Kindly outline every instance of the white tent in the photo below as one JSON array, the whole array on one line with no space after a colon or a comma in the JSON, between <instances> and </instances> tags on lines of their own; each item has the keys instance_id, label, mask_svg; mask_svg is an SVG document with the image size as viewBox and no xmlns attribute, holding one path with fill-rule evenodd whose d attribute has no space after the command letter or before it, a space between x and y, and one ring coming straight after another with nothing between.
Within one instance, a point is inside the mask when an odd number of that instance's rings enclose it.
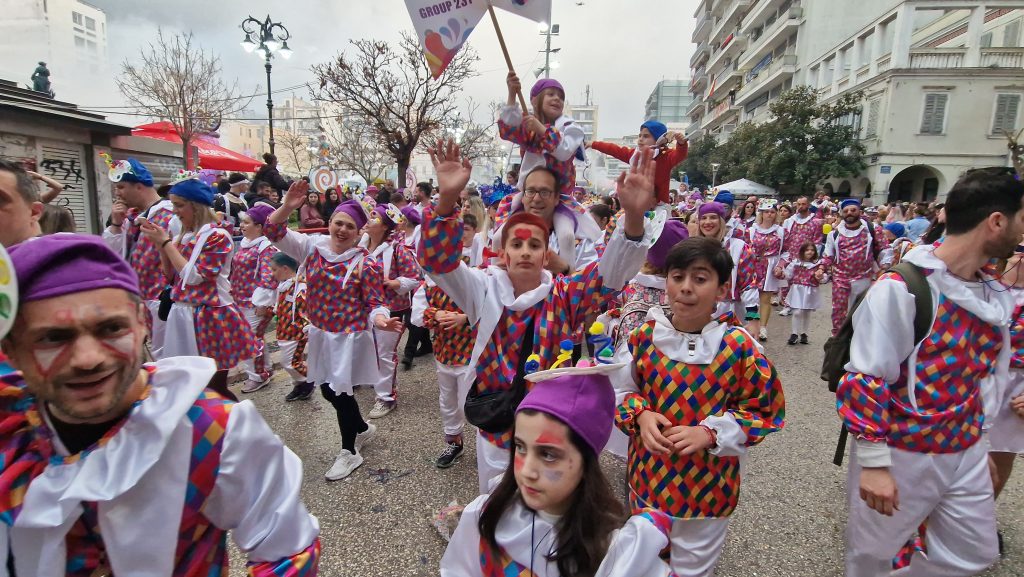
<instances>
[{"instance_id":1,"label":"white tent","mask_svg":"<svg viewBox=\"0 0 1024 577\"><path fill-rule=\"evenodd\" d=\"M769 187L747 179L741 179L727 183L719 184L717 187L719 191L728 190L738 199L745 196L763 196L767 197L776 196L777 192L773 189Z\"/></svg>"}]
</instances>

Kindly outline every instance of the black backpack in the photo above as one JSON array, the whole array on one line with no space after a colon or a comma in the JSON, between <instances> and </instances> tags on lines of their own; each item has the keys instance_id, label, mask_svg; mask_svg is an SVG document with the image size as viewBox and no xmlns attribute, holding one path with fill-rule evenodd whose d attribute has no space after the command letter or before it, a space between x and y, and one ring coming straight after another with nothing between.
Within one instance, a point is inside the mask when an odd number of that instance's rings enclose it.
<instances>
[{"instance_id":1,"label":"black backpack","mask_svg":"<svg viewBox=\"0 0 1024 577\"><path fill-rule=\"evenodd\" d=\"M827 383L829 392L835 393L839 382L845 373L845 365L850 361L850 349L854 332L852 317L868 292L864 291L857 297L837 334L829 338L824 345L824 356L820 378ZM921 268L909 262L900 262L889 270L899 274L907 286L908 292L915 297L914 339L916 344L921 342L927 335L933 322L933 306L931 289ZM848 433L844 424L834 459L835 465L841 465Z\"/></svg>"}]
</instances>

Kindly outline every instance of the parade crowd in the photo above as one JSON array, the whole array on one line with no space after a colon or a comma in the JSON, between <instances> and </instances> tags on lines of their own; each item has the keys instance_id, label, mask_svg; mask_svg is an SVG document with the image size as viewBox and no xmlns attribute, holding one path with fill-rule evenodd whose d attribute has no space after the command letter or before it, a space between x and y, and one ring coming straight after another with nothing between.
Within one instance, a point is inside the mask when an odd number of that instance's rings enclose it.
<instances>
[{"instance_id":1,"label":"parade crowd","mask_svg":"<svg viewBox=\"0 0 1024 577\"><path fill-rule=\"evenodd\" d=\"M634 148L589 141L565 111L565 90L556 80L540 79L529 92L532 113L516 105L521 81L510 73L507 105L498 112L499 135L522 150L520 165L492 185L470 186L471 165L453 142L438 141L430 149L436 179L408 187L312 191L308 180L285 181L272 158L252 179L236 172L211 187L187 170L163 184L138 160L106 158L116 200L101 237L40 226L46 204L31 173L0 159L0 233L18 289L16 317L2 344L5 361L0 389L0 540L7 557L0 576L225 575L228 531L257 577L315 576L321 555L351 554L320 549L319 525L300 499L303 465L244 397L266 388L275 371L272 349L293 384L284 401L302 403L318 391L337 413L338 453L325 481L343 480L364 464L364 448L379 435L374 420L402 418L401 374L432 353L439 387L437 434L437 468L458 467L467 442L475 442L480 495L465 507L441 561L441 576L713 576L740 494L748 451L785 426L786 402L778 371L764 348L771 314L792 317L787 346L805 346L826 283L831 285L829 359L839 364L834 405L849 437L846 576L975 575L1000 556L994 503L1024 445L1024 248L1024 184L1011 168L969 170L947 193L945 203L866 206L853 197L739 198L729 190L671 189L671 173L687 156L687 140L656 121L643 122ZM607 198L576 186L575 163L587 147L630 164ZM617 499L599 463L604 451L626 459L628 503ZM353 393L358 386L374 389L374 405L364 412ZM242 387L230 390L226 375L240 366Z\"/></svg>"}]
</instances>

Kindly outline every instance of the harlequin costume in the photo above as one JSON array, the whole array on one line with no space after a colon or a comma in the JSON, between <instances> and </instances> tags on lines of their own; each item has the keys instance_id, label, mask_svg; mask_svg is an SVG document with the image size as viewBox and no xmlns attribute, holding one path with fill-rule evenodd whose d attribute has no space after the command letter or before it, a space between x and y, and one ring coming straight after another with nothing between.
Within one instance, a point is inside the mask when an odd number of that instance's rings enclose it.
<instances>
[{"instance_id":1,"label":"harlequin costume","mask_svg":"<svg viewBox=\"0 0 1024 577\"><path fill-rule=\"evenodd\" d=\"M439 390L439 404L443 431L447 445L458 443L461 453L462 433L465 426L464 402L476 376L476 367L470 363L476 338L476 329L470 322L451 329L442 327L436 319L437 312L442 311L464 314L450 297L429 278L414 293L411 323L431 331Z\"/></svg>"},{"instance_id":2,"label":"harlequin costume","mask_svg":"<svg viewBox=\"0 0 1024 577\"><path fill-rule=\"evenodd\" d=\"M879 265L884 270L896 265L900 263L905 255L916 246L915 243L905 236L906 232L906 227L901 223L889 223L883 226L883 229L889 231L896 237L879 255Z\"/></svg>"},{"instance_id":3,"label":"harlequin costume","mask_svg":"<svg viewBox=\"0 0 1024 577\"><path fill-rule=\"evenodd\" d=\"M180 234L180 222L174 214L172 203L168 200L160 200L143 212L130 207L121 228L109 226L103 230L102 236L109 246L131 264L140 280L141 296L147 306L151 353L156 358L161 358L166 326L164 321L159 318L160 294L168 286L161 260L160 248L142 234L137 219L142 217L168 232L172 237ZM134 159L130 158L116 163L108 162L110 168L108 177L113 182L139 183L152 188L154 183L152 175L146 166Z\"/></svg>"},{"instance_id":4,"label":"harlequin costume","mask_svg":"<svg viewBox=\"0 0 1024 577\"><path fill-rule=\"evenodd\" d=\"M756 274L758 281L758 290L766 292L778 292L780 285L780 281L773 273L775 267L779 265L783 249L784 237L784 230L780 225L774 224L766 228L755 223L747 229L750 248L754 255Z\"/></svg>"},{"instance_id":5,"label":"harlequin costume","mask_svg":"<svg viewBox=\"0 0 1024 577\"><path fill-rule=\"evenodd\" d=\"M518 495L502 513L495 530L495 545L483 538L479 530L480 517L489 504L490 495L480 495L466 507L441 561L441 577L505 577L511 575L534 577L561 577L557 562L550 559L558 543L558 532L565 529L561 517L528 508ZM597 456L608 442L615 410L615 396L607 375L619 365L603 365L589 368L562 368L533 374L528 379L539 379L519 405L517 412L527 410L539 412L562 423L584 442L579 451L591 451ZM594 577L668 577L672 574L669 567L658 555L667 546L671 520L663 512L647 509L634 514L624 525L607 536L607 549ZM581 501L576 507L595 506Z\"/></svg>"},{"instance_id":6,"label":"harlequin costume","mask_svg":"<svg viewBox=\"0 0 1024 577\"><path fill-rule=\"evenodd\" d=\"M229 273L233 243L230 234L216 223L208 223L198 230L184 233L176 242L179 251L188 263L177 273L172 286L171 297L174 302L168 316L163 358L178 356L205 356L215 360L219 369L229 370L244 360L254 358L258 352L255 335L230 293ZM172 187L170 194L209 206L212 202L212 191L209 186L195 179L188 179Z\"/></svg>"},{"instance_id":7,"label":"harlequin costume","mask_svg":"<svg viewBox=\"0 0 1024 577\"><path fill-rule=\"evenodd\" d=\"M584 142L584 131L569 117L563 115L541 135L528 133L522 129L523 111L515 106L506 106L500 111L498 125L501 138L519 145L523 155L519 173L518 191L503 198L495 215L496 229L492 238L496 239L492 249L500 249L501 228L510 215L523 210L522 198L526 178L534 168L545 166L559 175L556 192L560 199L553 218L551 248L577 270L598 259L593 244L601 237L602 232L585 208L573 199L571 194L575 184L575 171L574 160L581 155ZM549 79L542 79L531 89L531 100L547 88L556 88L564 92L559 82Z\"/></svg>"},{"instance_id":8,"label":"harlequin costume","mask_svg":"<svg viewBox=\"0 0 1024 577\"><path fill-rule=\"evenodd\" d=\"M1010 286L1009 292L1013 299L1014 309L1010 326L1010 336L1012 349L1008 379L1000 399L985 407L992 409L993 413L986 413L986 423L991 425L988 436L991 452L1024 453L1024 419L1014 412L1010 405L1012 400L1024 394L1024 289Z\"/></svg>"},{"instance_id":9,"label":"harlequin costume","mask_svg":"<svg viewBox=\"0 0 1024 577\"><path fill-rule=\"evenodd\" d=\"M726 228L726 235L722 240L723 245L729 253L734 264L731 275L729 292L724 300L719 303L715 317L734 318L737 323L759 318L757 310L759 302L757 267L753 252L748 244L740 238L731 237ZM722 227L726 226L728 207L718 202L702 204L698 209L698 218L708 214L716 214L722 221Z\"/></svg>"},{"instance_id":10,"label":"harlequin costume","mask_svg":"<svg viewBox=\"0 0 1024 577\"><path fill-rule=\"evenodd\" d=\"M228 574L227 531L248 558L248 574L254 577L310 577L316 575L320 551L318 521L307 512L299 497L302 463L272 432L251 403L234 403L206 387L217 368L211 358L181 357L145 365L145 390L129 411L88 447L72 454L66 447L82 444L81 430L62 425L30 391L17 372L0 379L0 524L0 545L17 575L40 577L88 577L94 575L219 576ZM23 302L100 289L116 289L139 295L138 279L127 265L97 238L84 235L54 235L36 240L22 255L11 249ZM2 565L0 575L8 576L8 564Z\"/></svg>"},{"instance_id":11,"label":"harlequin costume","mask_svg":"<svg viewBox=\"0 0 1024 577\"><path fill-rule=\"evenodd\" d=\"M749 448L784 426L785 398L774 367L744 329L712 320L699 334L679 333L660 308L651 308L646 321L616 352L616 361L628 363L615 380L619 404L616 423L631 438L627 468L630 506L635 511L652 507L672 517L672 569L677 576L712 575L722 550L729 519L738 502L740 485L740 461ZM667 417L673 426L704 426L714 431L717 443L710 449L688 456L649 453L641 441L638 416L649 409Z\"/></svg>"},{"instance_id":12,"label":"harlequin costume","mask_svg":"<svg viewBox=\"0 0 1024 577\"><path fill-rule=\"evenodd\" d=\"M688 143L684 143L671 148L654 148L656 170L654 185L659 202L670 203L670 182L673 169L686 159L688 151ZM637 155L638 149L634 147L624 147L611 143L595 141L591 145L592 149L617 159L624 163L630 163L639 157ZM668 132L666 125L653 120L642 123L641 128L647 128L656 141Z\"/></svg>"},{"instance_id":13,"label":"harlequin costume","mask_svg":"<svg viewBox=\"0 0 1024 577\"><path fill-rule=\"evenodd\" d=\"M308 326L307 379L321 385L321 392L337 411L342 437L342 451L338 458L362 461L356 446L358 435L374 431L363 420L353 393L354 385L377 382L380 375L371 322L378 315L391 316L383 297L380 265L363 248L356 246L340 254L332 251L330 237L323 235L306 235L290 230L285 223L267 223L264 234L284 253L302 263L300 273L305 276L307 287L306 299ZM354 219L358 228L365 226L367 219L366 211L358 201L350 200L339 205L335 212L344 212Z\"/></svg>"},{"instance_id":14,"label":"harlequin costume","mask_svg":"<svg viewBox=\"0 0 1024 577\"><path fill-rule=\"evenodd\" d=\"M233 256L229 278L232 297L238 305L254 333L257 353L253 359L246 359L243 363L250 383L262 384L270 380L272 367L267 366L265 350L265 334L273 317L272 310L276 303L276 294L277 282L274 280L270 265L271 259L277 250L267 238L263 235L251 240L243 238ZM268 204L259 203L245 212L255 224L264 225L268 217L275 209ZM265 315L258 315L258 307L263 307L269 312Z\"/></svg>"},{"instance_id":15,"label":"harlequin costume","mask_svg":"<svg viewBox=\"0 0 1024 577\"><path fill-rule=\"evenodd\" d=\"M401 284L397 290L382 285L384 302L392 317L404 317L410 312L412 292L421 284L421 273L413 252L409 251L405 245L404 235L399 232L405 217L397 207L390 205L376 205L371 214L371 218L381 219L394 228L394 233L369 252L369 256L376 260L382 270L382 281L396 280ZM372 327L376 347L380 372L377 378L371 382L374 386L378 403L394 403L397 398L397 371L398 357L397 348L402 332L383 331ZM360 246L367 249L370 241L368 235L363 235Z\"/></svg>"},{"instance_id":16,"label":"harlequin costume","mask_svg":"<svg viewBox=\"0 0 1024 577\"><path fill-rule=\"evenodd\" d=\"M876 256L884 250L886 245L881 229L862 220L860 226L854 229L848 228L845 221L839 223L826 239L823 259L833 280L832 293L832 335L836 334L846 318L849 308L858 296L870 286L877 268ZM847 207L849 202L857 203L852 199L843 200L842 207Z\"/></svg>"},{"instance_id":17,"label":"harlequin costume","mask_svg":"<svg viewBox=\"0 0 1024 577\"><path fill-rule=\"evenodd\" d=\"M312 393L314 383L307 380L307 366L305 358L307 339L306 329L308 325L306 307L307 285L304 278L297 276L279 283L276 292L275 315L277 319L276 331L281 363L297 387L301 387L297 393L306 398ZM289 256L279 253L273 257L275 262L297 271L298 263Z\"/></svg>"},{"instance_id":18,"label":"harlequin costume","mask_svg":"<svg viewBox=\"0 0 1024 577\"><path fill-rule=\"evenodd\" d=\"M603 258L572 273L554 278L546 271L542 271L540 286L517 297L505 270L494 265L484 270L470 268L461 261L463 228L456 212L446 217L438 217L430 210L425 211L419 260L424 270L469 318L470 323L477 327L477 336L470 362L477 369L474 390L482 394L510 389L517 372L517 362L525 346L548 363L555 359L562 341L569 340L591 312L595 314L608 305L638 271L647 250L654 242L653 224L647 221L644 240L637 242L626 240L623 230L617 230L609 242ZM508 466L511 430L496 434L478 431L477 442L478 470L481 493L485 493L492 478L503 473ZM532 335L525 334L532 325Z\"/></svg>"},{"instance_id":19,"label":"harlequin costume","mask_svg":"<svg viewBox=\"0 0 1024 577\"><path fill-rule=\"evenodd\" d=\"M784 273L786 278L789 282L789 291L784 302L785 306L791 309L793 317L792 322L791 341L799 334L802 344L808 344L807 334L809 330L809 322L811 313L819 309L821 305L821 298L819 292L821 282L828 282L827 273L820 282L814 275L819 270L824 273L825 269L824 263L820 259L815 261L795 261L787 264Z\"/></svg>"},{"instance_id":20,"label":"harlequin costume","mask_svg":"<svg viewBox=\"0 0 1024 577\"><path fill-rule=\"evenodd\" d=\"M977 575L998 557L992 483L988 468L988 442L982 437L986 414L995 414L997 400L1003 397L1012 352L1009 322L1014 309L1014 297L997 281L983 274L979 283L968 283L953 276L931 246L914 248L904 259L924 269L933 297L933 321L929 333L920 344L914 340L915 299L897 273L885 273L870 289L853 316L854 333L846 375L840 381L837 393L837 410L853 439L847 485L850 511L847 532L846 574L853 577L890 575L894 556L926 518L928 522L923 544L928 554L915 556L901 575ZM889 518L868 508L858 493L860 474L863 467L887 467L894 478L899 492L899 509Z\"/></svg>"}]
</instances>

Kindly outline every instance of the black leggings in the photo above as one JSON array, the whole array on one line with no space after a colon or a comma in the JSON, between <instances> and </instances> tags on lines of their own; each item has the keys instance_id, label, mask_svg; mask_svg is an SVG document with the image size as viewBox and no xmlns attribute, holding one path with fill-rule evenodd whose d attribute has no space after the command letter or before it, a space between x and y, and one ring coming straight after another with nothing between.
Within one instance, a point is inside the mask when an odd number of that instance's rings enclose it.
<instances>
[{"instance_id":1,"label":"black leggings","mask_svg":"<svg viewBox=\"0 0 1024 577\"><path fill-rule=\"evenodd\" d=\"M325 382L321 387L321 392L324 398L333 405L336 412L342 439L342 448L356 454L354 444L357 435L367 430L368 426L362 418L357 401L353 395L337 393Z\"/></svg>"}]
</instances>

